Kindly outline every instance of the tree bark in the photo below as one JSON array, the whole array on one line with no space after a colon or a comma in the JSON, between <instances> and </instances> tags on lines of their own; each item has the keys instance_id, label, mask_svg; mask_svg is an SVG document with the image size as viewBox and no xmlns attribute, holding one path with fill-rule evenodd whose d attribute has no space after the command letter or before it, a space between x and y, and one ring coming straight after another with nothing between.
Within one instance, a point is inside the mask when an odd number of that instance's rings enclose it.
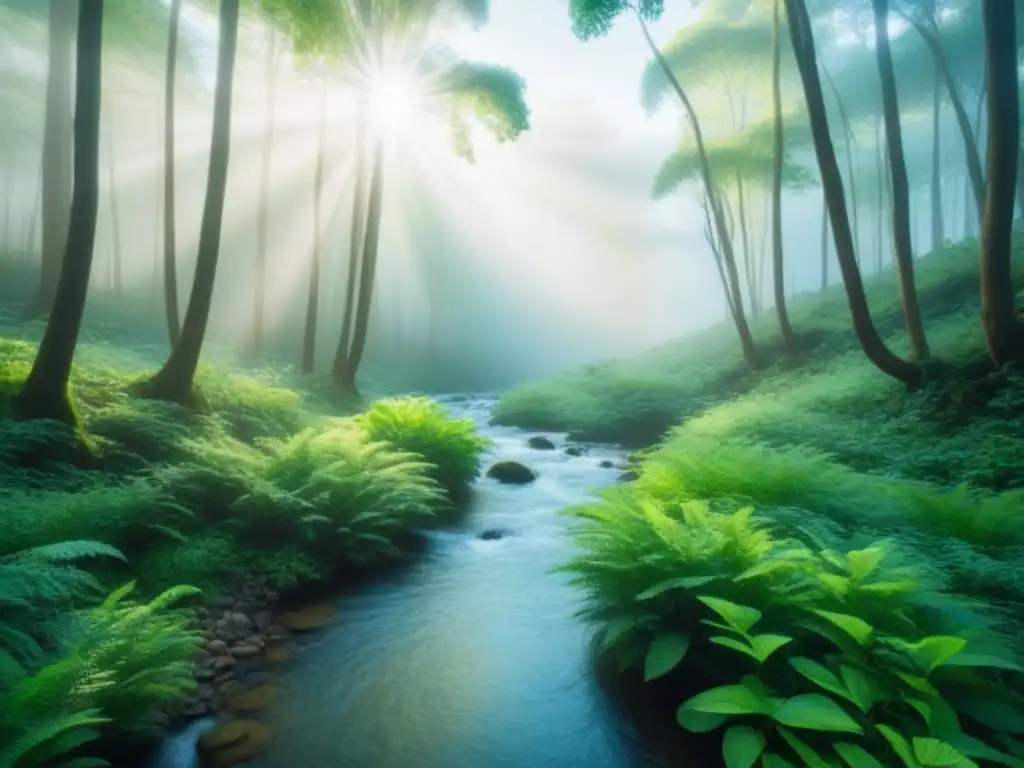
<instances>
[{"instance_id":1,"label":"tree bark","mask_svg":"<svg viewBox=\"0 0 1024 768\"><path fill-rule=\"evenodd\" d=\"M919 367L898 357L889 350L873 325L855 255L852 233L847 215L842 179L831 138L820 79L818 74L816 50L810 20L804 0L785 0L788 14L790 35L801 78L809 115L813 140L831 220L835 245L857 339L869 360L886 374L909 385L918 385L921 374Z\"/></svg>"},{"instance_id":2,"label":"tree bark","mask_svg":"<svg viewBox=\"0 0 1024 768\"><path fill-rule=\"evenodd\" d=\"M781 57L780 26L780 8L781 0L775 0L773 15L773 46L772 87L774 119L773 133L774 145L772 202L772 239L774 299L781 333L789 356L795 359L799 354L799 345L790 323L786 306L782 222L782 175L784 148L784 142L780 76Z\"/></svg>"},{"instance_id":3,"label":"tree bark","mask_svg":"<svg viewBox=\"0 0 1024 768\"><path fill-rule=\"evenodd\" d=\"M881 85L889 164L891 168L893 204L892 230L900 285L901 302L911 347L911 357L922 361L930 356L917 297L914 274L914 255L911 236L910 201L908 176L904 154L897 90L888 32L889 12L889 0L872 0L876 37L875 46Z\"/></svg>"},{"instance_id":4,"label":"tree bark","mask_svg":"<svg viewBox=\"0 0 1024 768\"><path fill-rule=\"evenodd\" d=\"M932 249L936 250L942 247L945 241L945 231L943 215L941 159L941 73L936 63L935 70L935 80L933 94L933 137L931 195L931 229Z\"/></svg>"},{"instance_id":5,"label":"tree bark","mask_svg":"<svg viewBox=\"0 0 1024 768\"><path fill-rule=\"evenodd\" d=\"M823 193L823 205L821 235L821 285L820 289L822 293L827 289L829 281L828 270L828 262L829 250L828 246L829 216L827 198Z\"/></svg>"},{"instance_id":6,"label":"tree bark","mask_svg":"<svg viewBox=\"0 0 1024 768\"><path fill-rule=\"evenodd\" d=\"M327 77L324 75L322 82L319 146L315 172L314 187L315 200L313 208L313 239L307 299L307 307L302 351L301 370L303 374L313 374L315 367L315 355L320 283L322 236L321 214L323 193L323 178L326 148Z\"/></svg>"},{"instance_id":7,"label":"tree bark","mask_svg":"<svg viewBox=\"0 0 1024 768\"><path fill-rule=\"evenodd\" d=\"M747 210L743 180L741 175L736 173L738 214L742 249L743 247L744 272L746 279L751 315L756 315L759 311L759 304L756 289L756 273L750 246L750 240L747 222Z\"/></svg>"},{"instance_id":8,"label":"tree bark","mask_svg":"<svg viewBox=\"0 0 1024 768\"><path fill-rule=\"evenodd\" d=\"M114 151L115 141L113 122L113 115L111 114L108 144L107 168L108 172L108 192L111 209L112 239L112 282L115 295L120 298L123 294L123 260L122 241L118 201L116 185L116 175Z\"/></svg>"},{"instance_id":9,"label":"tree bark","mask_svg":"<svg viewBox=\"0 0 1024 768\"><path fill-rule=\"evenodd\" d=\"M46 87L46 113L44 127L42 169L42 246L40 280L35 295L26 310L25 318L33 318L51 311L60 277L67 242L72 200L74 151L74 133L72 113L74 99L72 89L74 44L79 3L75 0L49 0L48 73ZM36 215L30 224L30 251L34 248Z\"/></svg>"},{"instance_id":10,"label":"tree bark","mask_svg":"<svg viewBox=\"0 0 1024 768\"><path fill-rule=\"evenodd\" d=\"M712 207L713 218L719 234L720 246L728 275L737 292L740 285L733 247L725 224L721 201L714 182L704 143L703 134L694 108L671 68L654 41L642 16L637 12L637 17L646 42L659 65L681 102L687 114L694 136L699 158L702 180ZM736 317L736 325L746 363L753 369L759 369L761 365L760 357L743 311L742 302L738 302Z\"/></svg>"},{"instance_id":11,"label":"tree bark","mask_svg":"<svg viewBox=\"0 0 1024 768\"><path fill-rule=\"evenodd\" d=\"M212 304L219 253L230 150L232 90L239 17L239 0L219 0L219 43L210 155L205 202L201 224L195 273L179 341L162 368L141 388L144 395L186 404L190 401L192 386L202 349Z\"/></svg>"},{"instance_id":12,"label":"tree bark","mask_svg":"<svg viewBox=\"0 0 1024 768\"><path fill-rule=\"evenodd\" d=\"M1024 362L1024 329L1016 316L1012 264L1012 235L1014 200L1020 140L1020 128L1015 4L1000 0L982 0L985 43L986 77L989 92L988 109L987 191L981 230L981 315L990 357L997 368L1012 362Z\"/></svg>"},{"instance_id":13,"label":"tree bark","mask_svg":"<svg viewBox=\"0 0 1024 768\"><path fill-rule=\"evenodd\" d=\"M52 309L38 352L23 387L13 402L13 411L22 419L52 419L76 426L78 419L68 388L73 359L85 306L93 257L99 194L99 155L102 54L103 0L81 0L77 24L76 77L74 131L74 176L70 222Z\"/></svg>"},{"instance_id":14,"label":"tree bark","mask_svg":"<svg viewBox=\"0 0 1024 768\"><path fill-rule=\"evenodd\" d=\"M163 247L164 251L163 272L165 309L169 341L172 349L178 344L180 333L179 306L176 258L175 167L175 88L177 51L182 0L171 0L170 20L165 78L164 155L164 171L163 200L164 210Z\"/></svg>"},{"instance_id":15,"label":"tree bark","mask_svg":"<svg viewBox=\"0 0 1024 768\"><path fill-rule=\"evenodd\" d=\"M859 208L857 198L857 192L854 157L855 148L853 127L839 92L826 68L822 67L837 104L844 135L845 152L851 199L850 212L852 216L852 223L855 254L859 265L861 254L859 235Z\"/></svg>"},{"instance_id":16,"label":"tree bark","mask_svg":"<svg viewBox=\"0 0 1024 768\"><path fill-rule=\"evenodd\" d=\"M876 114L875 129L875 145L877 185L876 239L875 272L880 274L883 269L884 259L884 228L883 224L884 194L884 187L886 176L883 167L888 167L883 156L883 145L881 133L882 118Z\"/></svg>"},{"instance_id":17,"label":"tree bark","mask_svg":"<svg viewBox=\"0 0 1024 768\"><path fill-rule=\"evenodd\" d=\"M251 348L252 358L258 358L262 353L265 341L265 318L267 271L267 234L269 207L269 178L271 158L274 140L275 118L275 106L277 71L277 59L273 27L268 27L268 41L266 71L265 127L262 160L257 232L257 249L256 272L254 284L253 325Z\"/></svg>"}]
</instances>

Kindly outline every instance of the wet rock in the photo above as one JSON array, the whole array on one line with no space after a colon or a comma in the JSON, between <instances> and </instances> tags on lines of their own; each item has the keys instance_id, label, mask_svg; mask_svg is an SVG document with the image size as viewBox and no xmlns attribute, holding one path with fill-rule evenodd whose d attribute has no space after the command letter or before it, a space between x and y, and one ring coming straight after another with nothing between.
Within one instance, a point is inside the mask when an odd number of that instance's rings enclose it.
<instances>
[{"instance_id":1,"label":"wet rock","mask_svg":"<svg viewBox=\"0 0 1024 768\"><path fill-rule=\"evenodd\" d=\"M322 628L328 625L333 618L335 613L333 606L325 605L312 605L298 610L285 613L279 617L279 623L289 630L303 632Z\"/></svg>"},{"instance_id":2,"label":"wet rock","mask_svg":"<svg viewBox=\"0 0 1024 768\"><path fill-rule=\"evenodd\" d=\"M556 446L549 438L537 435L538 436L531 436L527 441L528 446L537 450L554 450Z\"/></svg>"},{"instance_id":3,"label":"wet rock","mask_svg":"<svg viewBox=\"0 0 1024 768\"><path fill-rule=\"evenodd\" d=\"M510 460L500 461L491 466L487 472L487 476L497 480L501 483L506 484L517 484L521 485L531 483L537 478L537 474L527 466L519 462Z\"/></svg>"},{"instance_id":4,"label":"wet rock","mask_svg":"<svg viewBox=\"0 0 1024 768\"><path fill-rule=\"evenodd\" d=\"M229 655L215 656L210 664L216 673L221 673L235 666L236 662L236 659Z\"/></svg>"},{"instance_id":5,"label":"wet rock","mask_svg":"<svg viewBox=\"0 0 1024 768\"><path fill-rule=\"evenodd\" d=\"M274 645L267 649L263 659L264 663L271 664L277 664L289 661L292 657L290 649L282 645Z\"/></svg>"},{"instance_id":6,"label":"wet rock","mask_svg":"<svg viewBox=\"0 0 1024 768\"><path fill-rule=\"evenodd\" d=\"M273 680L273 676L269 673L264 671L252 671L246 675L246 684L253 686L257 686L269 684Z\"/></svg>"},{"instance_id":7,"label":"wet rock","mask_svg":"<svg viewBox=\"0 0 1024 768\"><path fill-rule=\"evenodd\" d=\"M231 596L224 596L219 598L213 603L213 607L222 610L227 610L231 609L235 601L235 598Z\"/></svg>"},{"instance_id":8,"label":"wet rock","mask_svg":"<svg viewBox=\"0 0 1024 768\"><path fill-rule=\"evenodd\" d=\"M564 453L572 457L580 457L586 453L586 449L581 446L575 445L569 445L565 448Z\"/></svg>"},{"instance_id":9,"label":"wet rock","mask_svg":"<svg viewBox=\"0 0 1024 768\"><path fill-rule=\"evenodd\" d=\"M241 694L246 691L246 687L239 681L233 679L229 679L224 681L218 686L217 691L222 697L229 700L233 697Z\"/></svg>"},{"instance_id":10,"label":"wet rock","mask_svg":"<svg viewBox=\"0 0 1024 768\"><path fill-rule=\"evenodd\" d=\"M226 653L228 649L227 644L223 641L215 638L207 643L206 649L210 654L217 655L222 655Z\"/></svg>"},{"instance_id":11,"label":"wet rock","mask_svg":"<svg viewBox=\"0 0 1024 768\"><path fill-rule=\"evenodd\" d=\"M264 632L270 626L272 619L271 611L267 610L262 610L254 613L252 617L254 623L256 627L260 632Z\"/></svg>"},{"instance_id":12,"label":"wet rock","mask_svg":"<svg viewBox=\"0 0 1024 768\"><path fill-rule=\"evenodd\" d=\"M489 529L480 533L477 538L484 540L497 540L503 538L508 535L509 531L505 529Z\"/></svg>"},{"instance_id":13,"label":"wet rock","mask_svg":"<svg viewBox=\"0 0 1024 768\"><path fill-rule=\"evenodd\" d=\"M633 470L627 470L619 475L617 479L618 482L625 483L632 482L638 479L638 474Z\"/></svg>"},{"instance_id":14,"label":"wet rock","mask_svg":"<svg viewBox=\"0 0 1024 768\"><path fill-rule=\"evenodd\" d=\"M216 674L214 670L208 667L198 667L195 671L194 676L197 682L204 682L213 680Z\"/></svg>"},{"instance_id":15,"label":"wet rock","mask_svg":"<svg viewBox=\"0 0 1024 768\"><path fill-rule=\"evenodd\" d=\"M255 644L245 643L233 646L230 650L231 655L237 659L246 659L254 657L261 653L261 648Z\"/></svg>"},{"instance_id":16,"label":"wet rock","mask_svg":"<svg viewBox=\"0 0 1024 768\"><path fill-rule=\"evenodd\" d=\"M193 719L205 716L211 712L211 708L209 703L200 701L186 707L179 712L180 716L187 719Z\"/></svg>"},{"instance_id":17,"label":"wet rock","mask_svg":"<svg viewBox=\"0 0 1024 768\"><path fill-rule=\"evenodd\" d=\"M225 768L249 762L257 758L264 752L274 735L273 729L265 724L254 722L248 722L245 738L231 746L207 752L209 758L215 768Z\"/></svg>"},{"instance_id":18,"label":"wet rock","mask_svg":"<svg viewBox=\"0 0 1024 768\"><path fill-rule=\"evenodd\" d=\"M616 467L613 462L609 460L602 460L599 464L600 468L611 469Z\"/></svg>"},{"instance_id":19,"label":"wet rock","mask_svg":"<svg viewBox=\"0 0 1024 768\"><path fill-rule=\"evenodd\" d=\"M242 743L249 738L251 731L251 726L260 724L239 720L235 720L216 727L200 736L198 742L201 749L206 750L221 750Z\"/></svg>"},{"instance_id":20,"label":"wet rock","mask_svg":"<svg viewBox=\"0 0 1024 768\"><path fill-rule=\"evenodd\" d=\"M260 710L270 706L277 697L277 688L271 685L261 685L230 697L227 703L231 710L248 712Z\"/></svg>"}]
</instances>

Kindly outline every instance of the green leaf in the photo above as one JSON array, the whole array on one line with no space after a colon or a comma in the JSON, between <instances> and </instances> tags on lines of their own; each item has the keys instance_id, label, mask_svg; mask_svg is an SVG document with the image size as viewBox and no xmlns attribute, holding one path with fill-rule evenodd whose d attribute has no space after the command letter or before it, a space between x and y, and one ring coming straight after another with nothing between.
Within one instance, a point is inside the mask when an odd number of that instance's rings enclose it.
<instances>
[{"instance_id":1,"label":"green leaf","mask_svg":"<svg viewBox=\"0 0 1024 768\"><path fill-rule=\"evenodd\" d=\"M921 768L912 750L910 745L900 733L890 726L886 725L876 725L877 729L889 743L893 750L901 759L907 768Z\"/></svg>"},{"instance_id":2,"label":"green leaf","mask_svg":"<svg viewBox=\"0 0 1024 768\"><path fill-rule=\"evenodd\" d=\"M884 558L886 553L884 549L880 547L872 547L866 549L849 552L847 555L848 568L851 576L855 579L862 579L877 569L879 565Z\"/></svg>"},{"instance_id":3,"label":"green leaf","mask_svg":"<svg viewBox=\"0 0 1024 768\"><path fill-rule=\"evenodd\" d=\"M988 654L965 653L961 652L946 660L943 665L948 666L979 668L993 668L1024 673L1024 667L1011 660Z\"/></svg>"},{"instance_id":4,"label":"green leaf","mask_svg":"<svg viewBox=\"0 0 1024 768\"><path fill-rule=\"evenodd\" d=\"M753 608L736 604L722 599L706 596L698 596L698 599L714 611L732 628L741 634L745 634L759 621L762 616L761 612Z\"/></svg>"},{"instance_id":5,"label":"green leaf","mask_svg":"<svg viewBox=\"0 0 1024 768\"><path fill-rule=\"evenodd\" d=\"M1024 711L1015 707L994 699L976 699L969 697L963 697L954 703L955 708L961 713L996 731L1008 734L1024 734Z\"/></svg>"},{"instance_id":6,"label":"green leaf","mask_svg":"<svg viewBox=\"0 0 1024 768\"><path fill-rule=\"evenodd\" d=\"M685 729L693 733L706 733L715 730L729 719L729 715L701 712L689 709L683 704L677 710L677 722Z\"/></svg>"},{"instance_id":7,"label":"green leaf","mask_svg":"<svg viewBox=\"0 0 1024 768\"><path fill-rule=\"evenodd\" d=\"M791 637L773 634L761 634L750 638L751 645L754 653L759 662L763 663L777 650L792 641Z\"/></svg>"},{"instance_id":8,"label":"green leaf","mask_svg":"<svg viewBox=\"0 0 1024 768\"><path fill-rule=\"evenodd\" d=\"M752 768L755 764L765 748L766 742L765 738L761 732L747 726L733 726L726 731L723 741L723 754L726 768Z\"/></svg>"},{"instance_id":9,"label":"green leaf","mask_svg":"<svg viewBox=\"0 0 1024 768\"><path fill-rule=\"evenodd\" d=\"M906 683L916 690L931 695L936 696L940 695L939 692L926 678L903 672L897 672L897 675Z\"/></svg>"},{"instance_id":10,"label":"green leaf","mask_svg":"<svg viewBox=\"0 0 1024 768\"><path fill-rule=\"evenodd\" d=\"M873 627L868 623L857 617L849 615L820 610L815 610L814 613L828 621L851 636L857 643L863 646L867 645L871 642L873 634Z\"/></svg>"},{"instance_id":11,"label":"green leaf","mask_svg":"<svg viewBox=\"0 0 1024 768\"><path fill-rule=\"evenodd\" d=\"M853 702L852 696L841 681L829 670L821 664L806 657L794 657L788 661L799 673L820 687Z\"/></svg>"},{"instance_id":12,"label":"green leaf","mask_svg":"<svg viewBox=\"0 0 1024 768\"><path fill-rule=\"evenodd\" d=\"M976 738L960 733L953 738L944 740L968 757L981 759L991 762L1016 768L1024 767L1024 760L999 751L987 745Z\"/></svg>"},{"instance_id":13,"label":"green leaf","mask_svg":"<svg viewBox=\"0 0 1024 768\"><path fill-rule=\"evenodd\" d=\"M737 640L734 638L723 636L714 636L709 639L713 643L720 646L726 647L744 654L752 658L757 662L758 658L754 650L746 643L742 640Z\"/></svg>"},{"instance_id":14,"label":"green leaf","mask_svg":"<svg viewBox=\"0 0 1024 768\"><path fill-rule=\"evenodd\" d=\"M710 714L769 714L771 710L771 702L744 685L728 685L714 688L696 695L684 703L683 707L687 709Z\"/></svg>"},{"instance_id":15,"label":"green leaf","mask_svg":"<svg viewBox=\"0 0 1024 768\"><path fill-rule=\"evenodd\" d=\"M805 764L806 768L832 768L826 760L812 748L801 740L794 734L784 728L779 728L778 732Z\"/></svg>"},{"instance_id":16,"label":"green leaf","mask_svg":"<svg viewBox=\"0 0 1024 768\"><path fill-rule=\"evenodd\" d=\"M664 633L655 636L646 654L644 666L644 677L645 681L653 680L666 674L678 665L685 656L689 648L690 638L686 635L678 633Z\"/></svg>"},{"instance_id":17,"label":"green leaf","mask_svg":"<svg viewBox=\"0 0 1024 768\"><path fill-rule=\"evenodd\" d=\"M716 576L703 576L699 577L690 577L676 578L660 582L638 594L634 600L641 601L651 599L673 590L691 590L704 585L716 579Z\"/></svg>"},{"instance_id":18,"label":"green leaf","mask_svg":"<svg viewBox=\"0 0 1024 768\"><path fill-rule=\"evenodd\" d=\"M771 714L772 718L781 724L799 728L832 732L863 733L860 725L833 700L819 694L802 694L783 701Z\"/></svg>"},{"instance_id":19,"label":"green leaf","mask_svg":"<svg viewBox=\"0 0 1024 768\"><path fill-rule=\"evenodd\" d=\"M977 764L949 745L936 739L927 737L914 737L913 742L913 749L915 756L920 763L927 768L978 768Z\"/></svg>"},{"instance_id":20,"label":"green leaf","mask_svg":"<svg viewBox=\"0 0 1024 768\"><path fill-rule=\"evenodd\" d=\"M918 642L907 646L907 650L917 665L927 674L958 654L966 647L967 641L961 637L936 635L925 638Z\"/></svg>"},{"instance_id":21,"label":"green leaf","mask_svg":"<svg viewBox=\"0 0 1024 768\"><path fill-rule=\"evenodd\" d=\"M851 768L885 768L885 766L877 760L869 753L860 746L853 744L842 742L833 745L836 752Z\"/></svg>"},{"instance_id":22,"label":"green leaf","mask_svg":"<svg viewBox=\"0 0 1024 768\"><path fill-rule=\"evenodd\" d=\"M859 670L854 667L844 664L839 667L843 681L849 693L849 697L852 701L863 713L867 714L879 698L880 692L872 680Z\"/></svg>"},{"instance_id":23,"label":"green leaf","mask_svg":"<svg viewBox=\"0 0 1024 768\"><path fill-rule=\"evenodd\" d=\"M765 753L762 758L762 768L797 768L792 763L778 755L773 753Z\"/></svg>"}]
</instances>

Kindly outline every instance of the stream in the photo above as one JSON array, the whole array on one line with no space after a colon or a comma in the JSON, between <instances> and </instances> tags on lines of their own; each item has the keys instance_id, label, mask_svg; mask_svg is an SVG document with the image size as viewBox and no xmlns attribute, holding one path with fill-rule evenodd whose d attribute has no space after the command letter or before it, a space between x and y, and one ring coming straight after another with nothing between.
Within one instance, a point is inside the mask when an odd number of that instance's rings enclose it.
<instances>
[{"instance_id":1,"label":"stream","mask_svg":"<svg viewBox=\"0 0 1024 768\"><path fill-rule=\"evenodd\" d=\"M258 764L262 768L612 768L662 768L667 750L644 742L596 682L590 653L591 629L574 617L583 595L550 568L566 561L574 550L560 509L586 499L591 489L612 484L621 470L598 466L606 458L621 467L625 454L610 446L591 446L587 455L572 458L564 452L564 436L550 434L557 450L535 450L526 445L530 432L487 425L494 400L479 398L445 402L454 416L471 417L494 443L484 467L498 459L520 460L540 474L536 481L526 486L504 485L485 477L476 484L469 513L456 529L431 533L430 550L411 567L337 597L338 621L322 632L294 638L295 659L281 673L278 699L260 718L274 727L277 735ZM196 724L167 742L153 768L189 768L195 764L194 743L204 725ZM502 528L507 534L496 541L479 539L480 532Z\"/></svg>"}]
</instances>

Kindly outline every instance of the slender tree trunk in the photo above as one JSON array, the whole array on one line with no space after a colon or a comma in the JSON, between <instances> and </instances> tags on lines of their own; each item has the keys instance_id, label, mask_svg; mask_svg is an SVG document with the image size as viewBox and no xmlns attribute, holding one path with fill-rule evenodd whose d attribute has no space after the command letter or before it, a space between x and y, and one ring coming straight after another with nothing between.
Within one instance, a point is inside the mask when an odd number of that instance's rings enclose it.
<instances>
[{"instance_id":1,"label":"slender tree trunk","mask_svg":"<svg viewBox=\"0 0 1024 768\"><path fill-rule=\"evenodd\" d=\"M771 202L771 197L767 189L763 197L763 223L761 233L760 249L758 253L757 276L757 292L759 297L764 297L764 279L766 262L767 246L767 239L768 231L771 225L771 214L770 210Z\"/></svg>"},{"instance_id":2,"label":"slender tree trunk","mask_svg":"<svg viewBox=\"0 0 1024 768\"><path fill-rule=\"evenodd\" d=\"M277 59L273 27L268 27L268 43L266 69L265 129L264 136L257 231L257 260L256 267L252 340L251 345L251 355L257 359L262 353L265 341L265 313L268 259L267 252L267 234L269 207L269 175L275 128L275 106L277 71Z\"/></svg>"},{"instance_id":3,"label":"slender tree trunk","mask_svg":"<svg viewBox=\"0 0 1024 768\"><path fill-rule=\"evenodd\" d=\"M733 247L725 224L721 201L714 182L704 143L703 134L694 108L667 61L664 57L651 36L643 17L638 12L637 16L646 42L664 74L672 86L686 111L694 136L699 158L702 179L709 198L716 227L719 233L721 250L728 276L738 292L740 286ZM745 360L750 368L757 369L761 367L759 355L740 303L737 307L736 324Z\"/></svg>"},{"instance_id":4,"label":"slender tree trunk","mask_svg":"<svg viewBox=\"0 0 1024 768\"><path fill-rule=\"evenodd\" d=\"M852 233L846 211L842 179L831 138L820 79L818 73L817 58L810 20L804 0L785 0L788 14L790 35L803 86L815 149L830 214L835 245L856 335L867 357L883 372L909 385L916 385L920 379L920 368L898 357L888 348L873 325L855 255Z\"/></svg>"},{"instance_id":5,"label":"slender tree trunk","mask_svg":"<svg viewBox=\"0 0 1024 768\"><path fill-rule=\"evenodd\" d=\"M725 298L726 318L731 317L735 323L735 305L733 295L723 264L720 251L717 244L711 219L710 203L705 193L703 208L705 221L704 230L705 236L713 255Z\"/></svg>"},{"instance_id":6,"label":"slender tree trunk","mask_svg":"<svg viewBox=\"0 0 1024 768\"><path fill-rule=\"evenodd\" d=\"M885 174L885 180L884 187L886 191L885 204L885 212L890 221L894 220L893 192L891 166L890 162L885 162L884 166ZM889 241L889 266L895 262L895 242L890 236ZM886 138L883 147L884 155L887 159L889 155L888 141Z\"/></svg>"},{"instance_id":7,"label":"slender tree trunk","mask_svg":"<svg viewBox=\"0 0 1024 768\"><path fill-rule=\"evenodd\" d=\"M180 333L179 306L176 258L175 165L175 89L177 50L182 0L171 0L170 19L165 77L164 156L163 205L164 211L163 242L164 256L163 265L164 301L169 341L172 349L178 344Z\"/></svg>"},{"instance_id":8,"label":"slender tree trunk","mask_svg":"<svg viewBox=\"0 0 1024 768\"><path fill-rule=\"evenodd\" d=\"M936 250L942 247L945 241L942 195L941 154L941 73L936 63L935 70L935 80L933 94L933 139L931 193L931 227L932 249Z\"/></svg>"},{"instance_id":9,"label":"slender tree trunk","mask_svg":"<svg viewBox=\"0 0 1024 768\"><path fill-rule=\"evenodd\" d=\"M377 136L374 142L372 171L366 219L367 223L363 244L362 267L360 274L359 292L352 338L352 344L342 384L345 390L357 395L356 378L366 344L371 309L372 305L382 211L382 203L384 164L383 138Z\"/></svg>"},{"instance_id":10,"label":"slender tree trunk","mask_svg":"<svg viewBox=\"0 0 1024 768\"><path fill-rule=\"evenodd\" d=\"M29 319L50 312L56 292L67 241L72 197L73 145L74 138L72 118L73 100L72 87L74 42L79 2L72 0L49 0L49 44L42 168L42 250L40 280L36 292L25 313ZM32 216L29 252L34 249L37 215Z\"/></svg>"},{"instance_id":11,"label":"slender tree trunk","mask_svg":"<svg viewBox=\"0 0 1024 768\"><path fill-rule=\"evenodd\" d=\"M1018 167L1016 185L1016 190L1018 213L1018 217L1024 217L1024 149L1018 147Z\"/></svg>"},{"instance_id":12,"label":"slender tree trunk","mask_svg":"<svg viewBox=\"0 0 1024 768\"><path fill-rule=\"evenodd\" d=\"M123 294L123 258L121 230L116 183L115 160L114 154L115 138L113 124L113 115L111 115L111 126L108 137L107 169L108 173L108 191L111 209L112 237L112 257L113 287L115 295L120 298Z\"/></svg>"},{"instance_id":13,"label":"slender tree trunk","mask_svg":"<svg viewBox=\"0 0 1024 768\"><path fill-rule=\"evenodd\" d=\"M1011 247L1014 199L1020 138L1016 19L1016 4L995 0L982 0L985 44L986 72L989 93L988 110L987 193L981 230L981 316L991 359L997 367L1007 363L1024 361L1024 329L1016 316Z\"/></svg>"},{"instance_id":14,"label":"slender tree trunk","mask_svg":"<svg viewBox=\"0 0 1024 768\"><path fill-rule=\"evenodd\" d=\"M872 0L876 38L876 54L880 76L888 152L892 178L893 209L892 228L900 285L901 302L910 341L912 358L920 360L930 357L917 297L914 274L914 255L911 237L910 200L908 176L904 154L896 81L889 40L889 0Z\"/></svg>"},{"instance_id":15,"label":"slender tree trunk","mask_svg":"<svg viewBox=\"0 0 1024 768\"><path fill-rule=\"evenodd\" d=\"M327 76L322 78L321 111L318 154L316 164L314 187L315 200L313 208L313 241L308 289L307 307L302 351L301 370L304 374L313 374L315 367L315 355L320 283L322 236L321 213L323 201L323 178L326 148L326 136Z\"/></svg>"},{"instance_id":16,"label":"slender tree trunk","mask_svg":"<svg viewBox=\"0 0 1024 768\"><path fill-rule=\"evenodd\" d=\"M14 412L23 419L52 419L74 426L78 421L68 388L73 359L85 306L93 257L99 193L99 156L103 7L103 0L81 0L77 24L76 81L76 100L74 124L74 176L71 214L64 255L52 308L40 346L27 380L12 404Z\"/></svg>"},{"instance_id":17,"label":"slender tree trunk","mask_svg":"<svg viewBox=\"0 0 1024 768\"><path fill-rule=\"evenodd\" d=\"M883 213L885 196L884 187L886 177L884 169L887 165L883 157L883 143L881 133L882 117L876 114L875 129L875 153L876 157L877 193L876 245L875 272L880 274L883 269L884 259L883 254L884 250L884 238Z\"/></svg>"},{"instance_id":18,"label":"slender tree trunk","mask_svg":"<svg viewBox=\"0 0 1024 768\"><path fill-rule=\"evenodd\" d=\"M781 0L775 0L773 15L773 48L772 85L774 120L773 134L774 146L772 200L772 239L774 299L781 332L789 356L795 359L799 354L799 345L790 323L786 306L782 222L782 174L784 150L784 141L780 77L781 58L780 23L779 19Z\"/></svg>"},{"instance_id":19,"label":"slender tree trunk","mask_svg":"<svg viewBox=\"0 0 1024 768\"><path fill-rule=\"evenodd\" d=\"M841 122L843 126L847 169L851 198L850 213L852 217L853 234L856 256L859 264L861 255L860 243L859 212L855 171L855 152L854 131L843 101L837 88L826 67L822 67L837 104Z\"/></svg>"},{"instance_id":20,"label":"slender tree trunk","mask_svg":"<svg viewBox=\"0 0 1024 768\"><path fill-rule=\"evenodd\" d=\"M183 403L190 401L192 385L202 349L211 309L218 261L229 162L233 74L238 32L239 0L219 0L219 43L210 155L205 203L201 224L195 273L179 341L164 365L141 390L148 396Z\"/></svg>"},{"instance_id":21,"label":"slender tree trunk","mask_svg":"<svg viewBox=\"0 0 1024 768\"><path fill-rule=\"evenodd\" d=\"M29 216L28 231L26 237L25 253L30 256L34 253L36 244L36 234L39 229L40 209L42 204L43 190L43 163L45 160L45 155L43 160L40 164L40 171L37 177L37 185L32 200L32 208ZM31 310L25 314L28 317L32 315Z\"/></svg>"},{"instance_id":22,"label":"slender tree trunk","mask_svg":"<svg viewBox=\"0 0 1024 768\"><path fill-rule=\"evenodd\" d=\"M750 240L747 222L747 210L743 180L741 175L736 173L738 214L743 253L744 273L746 280L751 314L756 315L759 311L756 289L756 275L750 245Z\"/></svg>"},{"instance_id":23,"label":"slender tree trunk","mask_svg":"<svg viewBox=\"0 0 1024 768\"><path fill-rule=\"evenodd\" d=\"M829 233L829 212L826 198L823 193L823 205L821 231L821 284L820 291L823 292L827 289L829 282L828 266L829 258L828 233Z\"/></svg>"}]
</instances>

